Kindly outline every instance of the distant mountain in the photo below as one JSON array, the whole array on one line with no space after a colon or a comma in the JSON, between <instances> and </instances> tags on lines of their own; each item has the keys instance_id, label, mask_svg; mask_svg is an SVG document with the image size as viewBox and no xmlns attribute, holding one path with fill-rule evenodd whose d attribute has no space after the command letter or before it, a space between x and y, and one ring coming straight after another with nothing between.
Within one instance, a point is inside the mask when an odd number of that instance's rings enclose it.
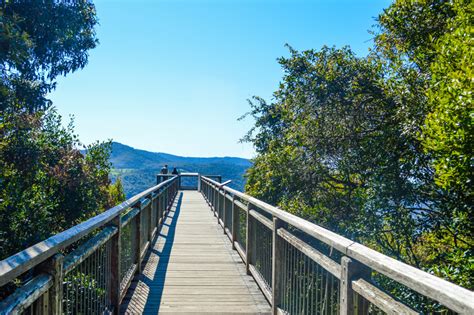
<instances>
[{"instance_id":1,"label":"distant mountain","mask_svg":"<svg viewBox=\"0 0 474 315\"><path fill-rule=\"evenodd\" d=\"M110 159L115 168L131 168L135 169L160 168L165 164L171 165L174 164L178 165L187 164L197 164L201 165L206 164L221 163L239 165L246 167L250 167L251 163L248 159L233 157L185 157L159 152L151 152L134 148L117 142L112 142L112 154Z\"/></svg>"},{"instance_id":2,"label":"distant mountain","mask_svg":"<svg viewBox=\"0 0 474 315\"><path fill-rule=\"evenodd\" d=\"M249 160L243 158L233 157L185 157L159 152L151 152L134 148L117 142L113 142L110 160L113 166L112 179L121 178L123 183L125 192L128 198L140 192L156 183L156 175L166 163L171 171L175 167L182 172L198 172L202 174L217 175L221 175L224 180L232 179L231 187L236 189L243 190L245 182L244 176L245 172L252 164Z\"/></svg>"}]
</instances>

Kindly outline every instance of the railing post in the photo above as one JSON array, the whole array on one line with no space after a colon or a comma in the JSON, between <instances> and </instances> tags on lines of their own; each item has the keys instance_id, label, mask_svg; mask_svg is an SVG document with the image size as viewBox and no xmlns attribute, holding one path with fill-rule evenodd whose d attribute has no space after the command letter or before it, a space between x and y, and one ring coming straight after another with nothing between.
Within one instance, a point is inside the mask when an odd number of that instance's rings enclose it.
<instances>
[{"instance_id":1,"label":"railing post","mask_svg":"<svg viewBox=\"0 0 474 315\"><path fill-rule=\"evenodd\" d=\"M152 194L152 203L153 203L152 207L152 211L153 211L155 216L155 220L154 224L158 232L159 224L159 219L160 221L159 214L159 200L158 193L156 192Z\"/></svg>"},{"instance_id":2,"label":"railing post","mask_svg":"<svg viewBox=\"0 0 474 315\"><path fill-rule=\"evenodd\" d=\"M354 295L352 288L352 280L357 277L360 278L366 278L370 277L370 269L358 262L348 257L344 256L341 259L340 301L340 315L350 315L355 314ZM357 311L357 314L365 314L363 310L360 307Z\"/></svg>"},{"instance_id":3,"label":"railing post","mask_svg":"<svg viewBox=\"0 0 474 315\"><path fill-rule=\"evenodd\" d=\"M238 226L240 219L238 210L235 205L235 194L232 198L232 249L236 249L235 247L235 243L237 239Z\"/></svg>"},{"instance_id":4,"label":"railing post","mask_svg":"<svg viewBox=\"0 0 474 315\"><path fill-rule=\"evenodd\" d=\"M226 192L227 191L223 190L223 199L222 212L222 216L223 230L224 236L226 233L225 229L226 227L226 202L227 204L226 196Z\"/></svg>"},{"instance_id":5,"label":"railing post","mask_svg":"<svg viewBox=\"0 0 474 315\"><path fill-rule=\"evenodd\" d=\"M219 220L220 212L219 213L220 205L220 188L218 187L216 187L216 210L217 224L219 224Z\"/></svg>"},{"instance_id":6,"label":"railing post","mask_svg":"<svg viewBox=\"0 0 474 315\"><path fill-rule=\"evenodd\" d=\"M253 256L253 245L252 241L253 231L253 226L250 213L251 208L251 204L249 203L247 208L246 225L246 273L251 276L250 267L251 263L251 259Z\"/></svg>"},{"instance_id":7,"label":"railing post","mask_svg":"<svg viewBox=\"0 0 474 315\"><path fill-rule=\"evenodd\" d=\"M49 314L62 314L63 310L63 279L64 275L63 270L63 266L64 256L61 254L56 254L43 264L39 266L39 271L44 272L50 274L53 278L53 284L49 291L48 307Z\"/></svg>"},{"instance_id":8,"label":"railing post","mask_svg":"<svg viewBox=\"0 0 474 315\"><path fill-rule=\"evenodd\" d=\"M154 227L152 220L154 209L154 205L153 199L151 193L150 195L146 197L150 202L148 207L147 205L149 215L148 232L148 238L151 245L153 233Z\"/></svg>"},{"instance_id":9,"label":"railing post","mask_svg":"<svg viewBox=\"0 0 474 315\"><path fill-rule=\"evenodd\" d=\"M136 217L136 224L135 237L137 244L135 251L137 252L135 254L136 258L137 270L137 274L141 274L142 270L141 263L141 233L142 227L141 225L142 217L141 202L138 202L135 206L139 211Z\"/></svg>"},{"instance_id":10,"label":"railing post","mask_svg":"<svg viewBox=\"0 0 474 315\"><path fill-rule=\"evenodd\" d=\"M198 192L201 192L201 174L198 174L198 188L197 186Z\"/></svg>"},{"instance_id":11,"label":"railing post","mask_svg":"<svg viewBox=\"0 0 474 315\"><path fill-rule=\"evenodd\" d=\"M111 271L110 292L111 304L114 309L114 314L119 314L120 309L121 285L121 266L120 262L121 256L121 229L120 214L115 218L114 218L111 224L117 228L117 233L112 237L111 242Z\"/></svg>"},{"instance_id":12,"label":"railing post","mask_svg":"<svg viewBox=\"0 0 474 315\"><path fill-rule=\"evenodd\" d=\"M287 225L280 219L275 217L273 218L272 245L272 308L272 312L274 315L278 314L278 308L281 303L281 299L282 289L285 284L282 283L281 278L282 274L284 271L282 267L283 259L286 259L283 256L283 242L282 238L278 234L278 229Z\"/></svg>"}]
</instances>

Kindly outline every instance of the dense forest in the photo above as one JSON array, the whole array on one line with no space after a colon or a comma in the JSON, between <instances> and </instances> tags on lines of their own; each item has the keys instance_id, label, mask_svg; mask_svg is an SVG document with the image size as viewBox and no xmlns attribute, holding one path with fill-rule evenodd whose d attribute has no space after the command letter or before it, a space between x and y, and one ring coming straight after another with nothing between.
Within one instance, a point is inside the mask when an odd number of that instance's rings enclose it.
<instances>
[{"instance_id":1,"label":"dense forest","mask_svg":"<svg viewBox=\"0 0 474 315\"><path fill-rule=\"evenodd\" d=\"M252 98L250 115L255 118L255 126L242 140L253 143L257 151L253 166L249 169L246 190L255 196L398 259L470 289L474 288L473 223L472 187L473 177L472 153L473 137L473 44L472 29L473 21L472 2L463 0L447 1L434 0L420 1L396 0L377 18L377 26L373 32L374 46L365 57L358 56L349 48L324 47L300 52L288 46L291 56L278 59L284 72L280 86L270 102L258 97Z\"/></svg>"}]
</instances>

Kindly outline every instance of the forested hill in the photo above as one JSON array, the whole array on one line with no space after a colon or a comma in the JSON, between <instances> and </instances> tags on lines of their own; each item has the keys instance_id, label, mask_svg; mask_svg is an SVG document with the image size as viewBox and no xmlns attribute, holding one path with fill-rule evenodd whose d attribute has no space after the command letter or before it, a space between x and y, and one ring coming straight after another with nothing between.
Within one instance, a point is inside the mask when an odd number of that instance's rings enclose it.
<instances>
[{"instance_id":1,"label":"forested hill","mask_svg":"<svg viewBox=\"0 0 474 315\"><path fill-rule=\"evenodd\" d=\"M175 167L182 172L198 172L204 174L211 174L222 175L223 180L232 179L231 187L242 190L245 182L243 176L247 168L251 166L251 162L246 159L235 157L185 157L159 152L152 152L136 149L126 145L113 141L110 161L113 165L112 178L114 180L119 176L122 180L126 196L130 197L154 184L156 180L156 175L166 163L171 170Z\"/></svg>"}]
</instances>

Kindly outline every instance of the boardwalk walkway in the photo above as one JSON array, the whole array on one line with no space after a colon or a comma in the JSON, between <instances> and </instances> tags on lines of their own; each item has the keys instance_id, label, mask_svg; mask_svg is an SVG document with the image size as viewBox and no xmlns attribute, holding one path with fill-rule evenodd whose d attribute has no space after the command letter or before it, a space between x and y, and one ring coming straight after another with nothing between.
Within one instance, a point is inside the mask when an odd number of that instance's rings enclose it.
<instances>
[{"instance_id":1,"label":"boardwalk walkway","mask_svg":"<svg viewBox=\"0 0 474 315\"><path fill-rule=\"evenodd\" d=\"M137 314L141 313L150 314L176 313L201 314L218 313L223 314L269 314L271 310L266 300L251 276L246 275L245 266L236 252L232 250L230 241L224 234L201 194L195 191L183 191L178 193L175 203L166 220L163 228L144 261L143 273L134 280L122 304L122 313L129 314Z\"/></svg>"}]
</instances>

